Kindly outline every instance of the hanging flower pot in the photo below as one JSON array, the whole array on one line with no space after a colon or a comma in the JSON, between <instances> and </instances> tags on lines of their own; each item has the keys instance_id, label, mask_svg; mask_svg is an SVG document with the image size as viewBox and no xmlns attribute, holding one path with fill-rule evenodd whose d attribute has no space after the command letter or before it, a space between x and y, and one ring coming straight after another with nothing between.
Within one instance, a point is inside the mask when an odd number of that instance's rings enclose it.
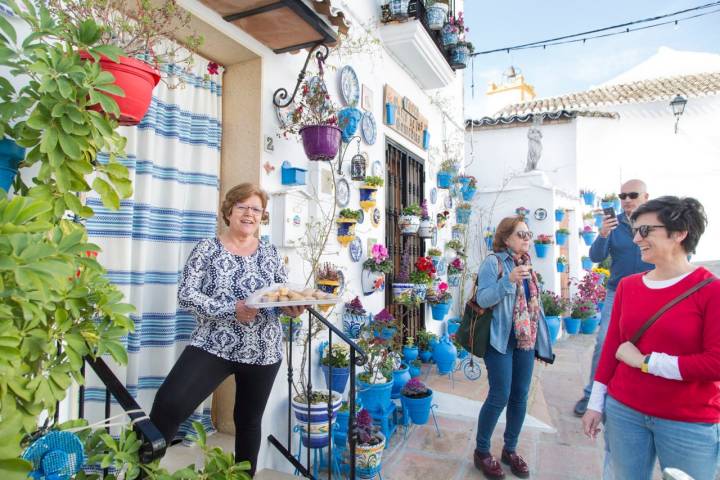
<instances>
[{"instance_id":1,"label":"hanging flower pot","mask_svg":"<svg viewBox=\"0 0 720 480\"><path fill-rule=\"evenodd\" d=\"M420 283L414 283L413 294L416 302L421 303L425 302L427 291L428 285Z\"/></svg>"},{"instance_id":2,"label":"hanging flower pot","mask_svg":"<svg viewBox=\"0 0 720 480\"><path fill-rule=\"evenodd\" d=\"M341 137L343 142L349 142L356 132L362 116L362 112L358 109L354 107L345 107L338 112L338 126L341 130Z\"/></svg>"},{"instance_id":3,"label":"hanging flower pot","mask_svg":"<svg viewBox=\"0 0 720 480\"><path fill-rule=\"evenodd\" d=\"M12 140L6 138L1 140L0 141L0 188L8 192L14 180L17 173L19 164L25 157L25 148L20 147Z\"/></svg>"},{"instance_id":4,"label":"hanging flower pot","mask_svg":"<svg viewBox=\"0 0 720 480\"><path fill-rule=\"evenodd\" d=\"M334 159L339 149L341 140L341 130L337 127L333 125L309 125L301 128L299 132L302 138L304 150L307 158L312 161L330 161Z\"/></svg>"},{"instance_id":5,"label":"hanging flower pot","mask_svg":"<svg viewBox=\"0 0 720 480\"><path fill-rule=\"evenodd\" d=\"M415 284L411 283L407 283L393 282L392 287L392 291L393 303L404 304L409 304L413 302L414 288Z\"/></svg>"},{"instance_id":6,"label":"hanging flower pot","mask_svg":"<svg viewBox=\"0 0 720 480\"><path fill-rule=\"evenodd\" d=\"M388 5L390 13L394 18L406 18L408 15L409 0L390 0Z\"/></svg>"},{"instance_id":7,"label":"hanging flower pot","mask_svg":"<svg viewBox=\"0 0 720 480\"><path fill-rule=\"evenodd\" d=\"M398 219L398 226L401 231L402 235L412 235L417 233L420 227L420 219L419 215L400 215Z\"/></svg>"},{"instance_id":8,"label":"hanging flower pot","mask_svg":"<svg viewBox=\"0 0 720 480\"><path fill-rule=\"evenodd\" d=\"M458 287L460 286L461 276L460 274L449 274L447 278L448 280L448 285L452 287Z\"/></svg>"},{"instance_id":9,"label":"hanging flower pot","mask_svg":"<svg viewBox=\"0 0 720 480\"><path fill-rule=\"evenodd\" d=\"M99 61L101 69L112 74L115 79L115 84L125 92L125 97L105 93L118 103L120 114L118 120L121 126L134 126L141 122L150 106L153 90L158 83L161 77L159 72L146 63L137 59L120 56L117 63L113 61L103 55ZM88 52L80 52L80 57L91 62L96 62ZM89 108L96 111L103 111L98 103Z\"/></svg>"},{"instance_id":10,"label":"hanging flower pot","mask_svg":"<svg viewBox=\"0 0 720 480\"><path fill-rule=\"evenodd\" d=\"M339 243L344 247L346 246L356 238L355 231L355 227L358 220L346 218L338 218L336 222L337 224L337 238Z\"/></svg>"},{"instance_id":11,"label":"hanging flower pot","mask_svg":"<svg viewBox=\"0 0 720 480\"><path fill-rule=\"evenodd\" d=\"M555 218L556 222L562 222L565 216L565 210L563 209L556 209L555 212Z\"/></svg>"},{"instance_id":12,"label":"hanging flower pot","mask_svg":"<svg viewBox=\"0 0 720 480\"><path fill-rule=\"evenodd\" d=\"M565 263L561 262L557 262L556 264L557 272L560 273L564 273L566 270L567 266Z\"/></svg>"},{"instance_id":13,"label":"hanging flower pot","mask_svg":"<svg viewBox=\"0 0 720 480\"><path fill-rule=\"evenodd\" d=\"M447 20L448 9L448 5L443 3L435 3L427 8L426 13L426 19L429 29L434 30L441 30Z\"/></svg>"},{"instance_id":14,"label":"hanging flower pot","mask_svg":"<svg viewBox=\"0 0 720 480\"><path fill-rule=\"evenodd\" d=\"M387 102L385 107L386 123L388 125L395 125L396 119L395 121L396 105L393 103Z\"/></svg>"},{"instance_id":15,"label":"hanging flower pot","mask_svg":"<svg viewBox=\"0 0 720 480\"><path fill-rule=\"evenodd\" d=\"M427 219L421 219L417 233L420 238L432 238L433 232L433 226L432 222L429 218Z\"/></svg>"},{"instance_id":16,"label":"hanging flower pot","mask_svg":"<svg viewBox=\"0 0 720 480\"><path fill-rule=\"evenodd\" d=\"M385 281L385 277L384 273L380 272L372 271L366 268L362 272L361 276L361 280L363 292L364 295L370 295L377 291L384 291Z\"/></svg>"},{"instance_id":17,"label":"hanging flower pot","mask_svg":"<svg viewBox=\"0 0 720 480\"><path fill-rule=\"evenodd\" d=\"M476 187L472 186L474 187L466 186L468 187L463 187L461 190L462 196L464 201L468 202L472 201L476 192Z\"/></svg>"},{"instance_id":18,"label":"hanging flower pot","mask_svg":"<svg viewBox=\"0 0 720 480\"><path fill-rule=\"evenodd\" d=\"M321 367L324 377L326 385L332 390L341 394L342 395L347 385L349 379L350 369L349 367L332 367L332 375L331 377L329 365L321 365Z\"/></svg>"},{"instance_id":19,"label":"hanging flower pot","mask_svg":"<svg viewBox=\"0 0 720 480\"><path fill-rule=\"evenodd\" d=\"M445 189L449 189L451 185L453 176L452 172L446 171L440 171L437 175L437 184L438 188Z\"/></svg>"},{"instance_id":20,"label":"hanging flower pot","mask_svg":"<svg viewBox=\"0 0 720 480\"><path fill-rule=\"evenodd\" d=\"M377 202L376 197L378 187L366 185L359 186L360 198L360 205L363 210L368 211L373 208L374 208Z\"/></svg>"},{"instance_id":21,"label":"hanging flower pot","mask_svg":"<svg viewBox=\"0 0 720 480\"><path fill-rule=\"evenodd\" d=\"M584 242L587 246L591 246L595 239L597 235L597 232L591 230L587 230L582 232L582 237L584 241Z\"/></svg>"},{"instance_id":22,"label":"hanging flower pot","mask_svg":"<svg viewBox=\"0 0 720 480\"><path fill-rule=\"evenodd\" d=\"M569 237L569 231L563 230L557 230L555 233L556 238L556 242L559 246L563 246L566 245L567 241Z\"/></svg>"},{"instance_id":23,"label":"hanging flower pot","mask_svg":"<svg viewBox=\"0 0 720 480\"><path fill-rule=\"evenodd\" d=\"M457 356L457 349L449 339L447 335L443 335L437 345L433 349L433 359L437 365L438 373L442 375L448 374L454 370L455 363Z\"/></svg>"},{"instance_id":24,"label":"hanging flower pot","mask_svg":"<svg viewBox=\"0 0 720 480\"><path fill-rule=\"evenodd\" d=\"M444 303L435 303L431 305L432 319L442 321L448 313L453 302L451 301Z\"/></svg>"},{"instance_id":25,"label":"hanging flower pot","mask_svg":"<svg viewBox=\"0 0 720 480\"><path fill-rule=\"evenodd\" d=\"M471 209L470 208L466 208L458 207L456 210L456 220L458 224L468 225L470 217L471 213Z\"/></svg>"},{"instance_id":26,"label":"hanging flower pot","mask_svg":"<svg viewBox=\"0 0 720 480\"><path fill-rule=\"evenodd\" d=\"M594 222L596 227L598 228L602 228L603 220L604 220L604 216L601 212L600 214L595 214L594 217Z\"/></svg>"},{"instance_id":27,"label":"hanging flower pot","mask_svg":"<svg viewBox=\"0 0 720 480\"><path fill-rule=\"evenodd\" d=\"M585 270L590 271L592 270L593 264L592 260L588 257L584 255L581 259L582 268Z\"/></svg>"},{"instance_id":28,"label":"hanging flower pot","mask_svg":"<svg viewBox=\"0 0 720 480\"><path fill-rule=\"evenodd\" d=\"M613 200L613 207L616 213L621 211L621 202L619 198L617 198Z\"/></svg>"},{"instance_id":29,"label":"hanging flower pot","mask_svg":"<svg viewBox=\"0 0 720 480\"><path fill-rule=\"evenodd\" d=\"M551 245L549 244L545 244L535 243L534 245L537 257L540 258L546 258L549 251Z\"/></svg>"},{"instance_id":30,"label":"hanging flower pot","mask_svg":"<svg viewBox=\"0 0 720 480\"><path fill-rule=\"evenodd\" d=\"M447 49L457 44L458 42L458 33L456 27L447 22L443 27L441 31L441 39L443 46Z\"/></svg>"},{"instance_id":31,"label":"hanging flower pot","mask_svg":"<svg viewBox=\"0 0 720 480\"><path fill-rule=\"evenodd\" d=\"M585 205L589 206L593 206L595 202L596 196L595 192L589 191L583 191L585 192L581 192Z\"/></svg>"},{"instance_id":32,"label":"hanging flower pot","mask_svg":"<svg viewBox=\"0 0 720 480\"><path fill-rule=\"evenodd\" d=\"M326 293L333 295L337 295L340 286L340 282L336 280L326 280L322 279L316 281L317 288Z\"/></svg>"},{"instance_id":33,"label":"hanging flower pot","mask_svg":"<svg viewBox=\"0 0 720 480\"><path fill-rule=\"evenodd\" d=\"M464 42L459 42L451 47L450 63L452 68L457 69L463 69L466 67L469 50L468 45Z\"/></svg>"}]
</instances>

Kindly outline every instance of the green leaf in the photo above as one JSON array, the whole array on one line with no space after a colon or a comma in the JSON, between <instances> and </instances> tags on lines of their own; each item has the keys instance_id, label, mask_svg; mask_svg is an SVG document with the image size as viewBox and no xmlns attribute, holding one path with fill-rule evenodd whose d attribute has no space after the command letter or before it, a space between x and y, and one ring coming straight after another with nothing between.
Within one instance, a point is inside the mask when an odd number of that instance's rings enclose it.
<instances>
[{"instance_id":1,"label":"green leaf","mask_svg":"<svg viewBox=\"0 0 720 480\"><path fill-rule=\"evenodd\" d=\"M20 350L12 347L0 346L0 359L5 360L9 362L13 362L20 359Z\"/></svg>"},{"instance_id":2,"label":"green leaf","mask_svg":"<svg viewBox=\"0 0 720 480\"><path fill-rule=\"evenodd\" d=\"M93 189L100 194L103 204L107 208L115 210L119 209L120 205L119 197L116 192L107 182L102 179L96 177L93 182Z\"/></svg>"},{"instance_id":3,"label":"green leaf","mask_svg":"<svg viewBox=\"0 0 720 480\"><path fill-rule=\"evenodd\" d=\"M113 45L100 45L89 50L90 51L107 57L114 62L118 62L118 57L124 54L123 50Z\"/></svg>"},{"instance_id":4,"label":"green leaf","mask_svg":"<svg viewBox=\"0 0 720 480\"><path fill-rule=\"evenodd\" d=\"M68 208L74 212L74 213L79 214L81 209L82 209L82 205L80 201L77 196L71 193L66 192L63 197Z\"/></svg>"},{"instance_id":5,"label":"green leaf","mask_svg":"<svg viewBox=\"0 0 720 480\"><path fill-rule=\"evenodd\" d=\"M98 93L98 97L101 105L104 111L109 114L116 116L114 117L119 117L120 113L119 107L116 101L110 97L102 93Z\"/></svg>"},{"instance_id":6,"label":"green leaf","mask_svg":"<svg viewBox=\"0 0 720 480\"><path fill-rule=\"evenodd\" d=\"M67 156L73 159L77 159L81 157L81 152L80 147L76 139L70 135L61 133L57 136L61 147Z\"/></svg>"},{"instance_id":7,"label":"green leaf","mask_svg":"<svg viewBox=\"0 0 720 480\"><path fill-rule=\"evenodd\" d=\"M15 30L11 24L7 20L4 15L0 15L0 29L4 34L5 38L7 38L11 43L15 44L17 41L17 36Z\"/></svg>"},{"instance_id":8,"label":"green leaf","mask_svg":"<svg viewBox=\"0 0 720 480\"><path fill-rule=\"evenodd\" d=\"M58 190L63 193L69 191L71 187L71 179L70 174L70 170L61 165L55 169L55 176L57 184ZM62 216L58 215L56 211L56 216Z\"/></svg>"},{"instance_id":9,"label":"green leaf","mask_svg":"<svg viewBox=\"0 0 720 480\"><path fill-rule=\"evenodd\" d=\"M39 109L35 109L27 120L26 123L29 127L38 130L43 130L50 125L50 121Z\"/></svg>"},{"instance_id":10,"label":"green leaf","mask_svg":"<svg viewBox=\"0 0 720 480\"><path fill-rule=\"evenodd\" d=\"M126 350L124 346L119 342L110 340L102 342L102 346L108 351L117 362L123 365L127 364L128 359Z\"/></svg>"},{"instance_id":11,"label":"green leaf","mask_svg":"<svg viewBox=\"0 0 720 480\"><path fill-rule=\"evenodd\" d=\"M52 209L51 205L47 202L36 200L28 203L16 218L15 221L16 224L22 224L39 216L50 211Z\"/></svg>"},{"instance_id":12,"label":"green leaf","mask_svg":"<svg viewBox=\"0 0 720 480\"><path fill-rule=\"evenodd\" d=\"M93 20L89 19L81 22L78 32L78 37L79 41L86 45L92 45L97 42L100 37L101 32L97 24Z\"/></svg>"},{"instance_id":13,"label":"green leaf","mask_svg":"<svg viewBox=\"0 0 720 480\"><path fill-rule=\"evenodd\" d=\"M62 97L70 100L73 96L74 91L73 90L72 85L69 80L63 77L59 77L57 80L59 91Z\"/></svg>"},{"instance_id":14,"label":"green leaf","mask_svg":"<svg viewBox=\"0 0 720 480\"><path fill-rule=\"evenodd\" d=\"M27 480L28 475L31 470L32 466L30 462L17 458L0 460L0 477L4 480Z\"/></svg>"},{"instance_id":15,"label":"green leaf","mask_svg":"<svg viewBox=\"0 0 720 480\"><path fill-rule=\"evenodd\" d=\"M111 176L111 180L117 191L122 198L129 198L132 194L133 190L131 181L127 179L117 179Z\"/></svg>"},{"instance_id":16,"label":"green leaf","mask_svg":"<svg viewBox=\"0 0 720 480\"><path fill-rule=\"evenodd\" d=\"M124 97L126 96L124 90L118 86L117 85L109 84L110 85L95 86L96 90L97 90L109 93L115 95L119 97Z\"/></svg>"},{"instance_id":17,"label":"green leaf","mask_svg":"<svg viewBox=\"0 0 720 480\"><path fill-rule=\"evenodd\" d=\"M64 163L72 170L78 174L83 176L89 174L93 172L93 167L88 161L84 160L70 160Z\"/></svg>"},{"instance_id":18,"label":"green leaf","mask_svg":"<svg viewBox=\"0 0 720 480\"><path fill-rule=\"evenodd\" d=\"M58 134L57 129L52 126L50 126L43 131L42 140L40 146L40 151L46 154L54 150L58 142Z\"/></svg>"}]
</instances>

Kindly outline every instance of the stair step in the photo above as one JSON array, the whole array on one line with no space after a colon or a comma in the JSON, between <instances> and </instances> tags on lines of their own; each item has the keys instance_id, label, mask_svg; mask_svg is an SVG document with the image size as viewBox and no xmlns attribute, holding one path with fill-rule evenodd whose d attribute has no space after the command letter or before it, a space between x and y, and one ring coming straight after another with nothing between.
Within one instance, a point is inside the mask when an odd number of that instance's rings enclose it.
<instances>
[{"instance_id":1,"label":"stair step","mask_svg":"<svg viewBox=\"0 0 720 480\"><path fill-rule=\"evenodd\" d=\"M268 469L264 469L256 473L253 480L297 480L298 477L290 474Z\"/></svg>"}]
</instances>

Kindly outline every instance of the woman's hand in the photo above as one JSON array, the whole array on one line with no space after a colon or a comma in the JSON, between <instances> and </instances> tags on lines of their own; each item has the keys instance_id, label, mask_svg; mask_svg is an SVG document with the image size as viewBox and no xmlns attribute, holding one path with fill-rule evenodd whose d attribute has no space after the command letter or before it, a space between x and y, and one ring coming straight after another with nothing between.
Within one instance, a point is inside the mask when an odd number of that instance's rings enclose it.
<instances>
[{"instance_id":1,"label":"woman's hand","mask_svg":"<svg viewBox=\"0 0 720 480\"><path fill-rule=\"evenodd\" d=\"M251 308L246 306L244 300L237 300L235 308L235 314L236 318L239 322L247 324L252 322L255 318L258 312L258 309Z\"/></svg>"},{"instance_id":2,"label":"woman's hand","mask_svg":"<svg viewBox=\"0 0 720 480\"><path fill-rule=\"evenodd\" d=\"M588 409L582 418L583 430L586 435L590 438L594 440L596 439L598 433L601 431L600 424L602 420L602 415L601 413L591 409Z\"/></svg>"},{"instance_id":3,"label":"woman's hand","mask_svg":"<svg viewBox=\"0 0 720 480\"><path fill-rule=\"evenodd\" d=\"M294 318L299 316L303 313L305 312L306 306L283 306L285 307L281 307L281 311L285 314L289 316Z\"/></svg>"},{"instance_id":4,"label":"woman's hand","mask_svg":"<svg viewBox=\"0 0 720 480\"><path fill-rule=\"evenodd\" d=\"M528 265L518 265L510 272L509 277L510 281L517 283L521 283L525 279L529 279L531 276L530 271L532 267Z\"/></svg>"},{"instance_id":5,"label":"woman's hand","mask_svg":"<svg viewBox=\"0 0 720 480\"><path fill-rule=\"evenodd\" d=\"M636 368L641 368L645 356L640 352L634 344L628 341L619 346L615 355L617 360L621 361L630 366Z\"/></svg>"}]
</instances>

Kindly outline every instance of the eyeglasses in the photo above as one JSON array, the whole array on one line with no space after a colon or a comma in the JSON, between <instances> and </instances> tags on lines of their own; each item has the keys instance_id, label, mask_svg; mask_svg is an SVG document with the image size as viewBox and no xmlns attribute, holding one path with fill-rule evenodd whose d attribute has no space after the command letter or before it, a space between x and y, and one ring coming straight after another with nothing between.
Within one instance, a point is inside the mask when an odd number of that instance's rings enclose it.
<instances>
[{"instance_id":1,"label":"eyeglasses","mask_svg":"<svg viewBox=\"0 0 720 480\"><path fill-rule=\"evenodd\" d=\"M627 193L622 193L618 194L618 197L622 200L624 200L629 197L629 198L633 200L638 198L641 194L637 192L629 192Z\"/></svg>"},{"instance_id":2,"label":"eyeglasses","mask_svg":"<svg viewBox=\"0 0 720 480\"><path fill-rule=\"evenodd\" d=\"M525 231L521 230L516 232L516 234L520 239L524 240L528 240L532 239L534 235L532 231Z\"/></svg>"},{"instance_id":3,"label":"eyeglasses","mask_svg":"<svg viewBox=\"0 0 720 480\"><path fill-rule=\"evenodd\" d=\"M645 238L654 230L658 228L665 228L665 225L640 225L642 226L632 228L633 237L639 233L641 238Z\"/></svg>"},{"instance_id":4,"label":"eyeglasses","mask_svg":"<svg viewBox=\"0 0 720 480\"><path fill-rule=\"evenodd\" d=\"M263 212L263 209L255 207L248 206L240 204L235 204L235 208L239 210L241 214L245 214L249 212L250 213L255 216L261 216Z\"/></svg>"}]
</instances>

